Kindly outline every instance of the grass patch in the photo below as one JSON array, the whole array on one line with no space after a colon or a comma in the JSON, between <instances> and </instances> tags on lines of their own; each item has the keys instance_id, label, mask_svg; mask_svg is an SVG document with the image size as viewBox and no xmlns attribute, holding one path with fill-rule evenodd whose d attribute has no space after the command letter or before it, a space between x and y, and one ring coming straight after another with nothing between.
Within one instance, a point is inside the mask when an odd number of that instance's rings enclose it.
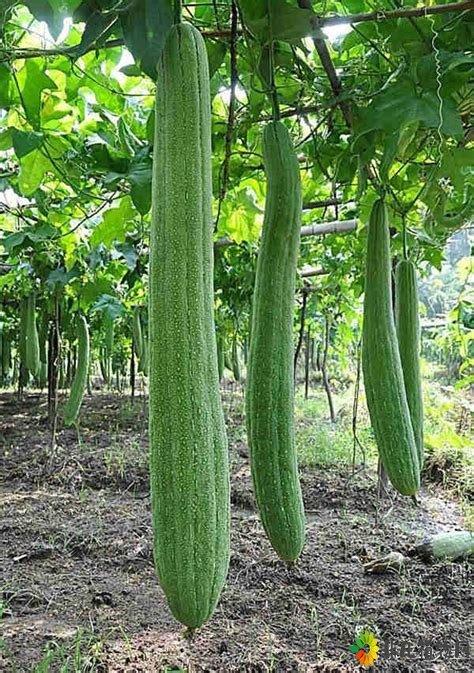
<instances>
[{"instance_id":1,"label":"grass patch","mask_svg":"<svg viewBox=\"0 0 474 673\"><path fill-rule=\"evenodd\" d=\"M330 423L327 401L324 391L314 391L306 401L302 392L297 392L295 409L296 431L296 445L300 464L308 466L351 465L353 460L354 442L352 430L352 404L351 391L347 390L334 396L334 401L337 412L337 423ZM367 414L360 413L358 423L358 438L363 450L358 445L356 449L355 463L359 464L365 459L366 464L376 460L376 448L370 428L367 424Z\"/></svg>"},{"instance_id":2,"label":"grass patch","mask_svg":"<svg viewBox=\"0 0 474 673\"><path fill-rule=\"evenodd\" d=\"M72 640L64 643L59 643L53 640L48 644L43 652L41 660L34 666L33 673L49 673L53 670L63 673L98 673L105 670L101 662L103 647L103 642L93 634L82 629L79 629Z\"/></svg>"}]
</instances>

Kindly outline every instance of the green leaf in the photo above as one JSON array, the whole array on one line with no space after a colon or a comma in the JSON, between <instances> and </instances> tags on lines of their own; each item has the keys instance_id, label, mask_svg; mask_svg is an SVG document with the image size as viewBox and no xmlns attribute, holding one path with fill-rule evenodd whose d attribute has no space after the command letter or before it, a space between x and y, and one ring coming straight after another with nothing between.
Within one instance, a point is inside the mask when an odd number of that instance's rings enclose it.
<instances>
[{"instance_id":1,"label":"green leaf","mask_svg":"<svg viewBox=\"0 0 474 673\"><path fill-rule=\"evenodd\" d=\"M407 79L403 79L387 87L380 95L376 96L366 108L359 109L356 121L356 131L359 136L374 130L381 130L391 133L403 128L409 124L419 121L424 126L430 128L438 128L440 123L439 102L434 92L429 92L419 95L411 81ZM454 103L448 98L443 98L441 131L445 134L457 137L462 136L463 131L459 114Z\"/></svg>"},{"instance_id":2,"label":"green leaf","mask_svg":"<svg viewBox=\"0 0 474 673\"><path fill-rule=\"evenodd\" d=\"M134 63L133 64L129 64L122 67L120 70L124 75L131 77L139 77L143 74L142 73L141 69Z\"/></svg>"},{"instance_id":3,"label":"green leaf","mask_svg":"<svg viewBox=\"0 0 474 673\"><path fill-rule=\"evenodd\" d=\"M95 276L93 282L92 280L86 283L81 289L81 302L88 306L92 305L100 295L113 293L113 283L111 279L103 276Z\"/></svg>"},{"instance_id":4,"label":"green leaf","mask_svg":"<svg viewBox=\"0 0 474 673\"><path fill-rule=\"evenodd\" d=\"M208 56L209 66L209 74L211 78L214 74L219 68L222 64L226 55L227 51L227 43L221 40L217 41L206 41L206 47Z\"/></svg>"},{"instance_id":5,"label":"green leaf","mask_svg":"<svg viewBox=\"0 0 474 673\"><path fill-rule=\"evenodd\" d=\"M0 132L0 151L4 151L11 148L13 143L12 136L12 128L8 128Z\"/></svg>"},{"instance_id":6,"label":"green leaf","mask_svg":"<svg viewBox=\"0 0 474 673\"><path fill-rule=\"evenodd\" d=\"M460 390L471 386L474 385L474 375L470 375L465 378L462 379L456 383L454 387L456 390Z\"/></svg>"},{"instance_id":7,"label":"green leaf","mask_svg":"<svg viewBox=\"0 0 474 673\"><path fill-rule=\"evenodd\" d=\"M33 16L39 21L45 21L48 25L49 30L52 36L56 39L62 31L63 27L64 18L72 15L74 10L80 5L82 0L24 0L23 4L27 6Z\"/></svg>"},{"instance_id":8,"label":"green leaf","mask_svg":"<svg viewBox=\"0 0 474 673\"><path fill-rule=\"evenodd\" d=\"M21 131L17 129L11 129L12 137L12 142L15 153L18 159L20 159L28 154L41 145L43 141L43 135L39 133L35 132Z\"/></svg>"},{"instance_id":9,"label":"green leaf","mask_svg":"<svg viewBox=\"0 0 474 673\"><path fill-rule=\"evenodd\" d=\"M63 268L60 267L50 272L46 280L47 285L51 288L55 288L62 287L66 286L71 280L79 276L78 270L72 270L68 272Z\"/></svg>"},{"instance_id":10,"label":"green leaf","mask_svg":"<svg viewBox=\"0 0 474 673\"><path fill-rule=\"evenodd\" d=\"M112 31L115 23L117 19L116 14L110 11L103 13L97 9L91 13L87 19L84 31L82 35L80 43L74 49L78 55L86 52L92 45L99 46L103 44Z\"/></svg>"},{"instance_id":11,"label":"green leaf","mask_svg":"<svg viewBox=\"0 0 474 673\"><path fill-rule=\"evenodd\" d=\"M462 193L469 169L474 165L474 149L466 148L452 148L445 149L440 167L437 173L438 180L443 177L448 177L456 189Z\"/></svg>"},{"instance_id":12,"label":"green leaf","mask_svg":"<svg viewBox=\"0 0 474 673\"><path fill-rule=\"evenodd\" d=\"M129 269L131 270L135 269L138 256L134 246L129 243L119 244L116 247L117 250L124 259Z\"/></svg>"},{"instance_id":13,"label":"green leaf","mask_svg":"<svg viewBox=\"0 0 474 673\"><path fill-rule=\"evenodd\" d=\"M93 247L102 244L109 248L114 241L124 242L126 234L134 220L136 215L136 211L129 196L122 198L118 207L111 208L104 213L102 221L96 226L90 238L90 242Z\"/></svg>"},{"instance_id":14,"label":"green leaf","mask_svg":"<svg viewBox=\"0 0 474 673\"><path fill-rule=\"evenodd\" d=\"M22 103L28 120L35 130L40 128L40 120L41 98L42 93L44 89L56 90L56 85L52 79L46 75L36 59L29 59L19 73L18 78L20 85Z\"/></svg>"},{"instance_id":15,"label":"green leaf","mask_svg":"<svg viewBox=\"0 0 474 673\"><path fill-rule=\"evenodd\" d=\"M383 181L389 181L389 170L396 156L399 144L400 132L397 130L390 134L389 134L384 144L384 150L380 165L380 175Z\"/></svg>"},{"instance_id":16,"label":"green leaf","mask_svg":"<svg viewBox=\"0 0 474 673\"><path fill-rule=\"evenodd\" d=\"M125 155L102 142L97 142L89 146L90 155L96 165L102 169L119 174L123 174L127 173L129 165L129 161Z\"/></svg>"},{"instance_id":17,"label":"green leaf","mask_svg":"<svg viewBox=\"0 0 474 673\"><path fill-rule=\"evenodd\" d=\"M94 305L93 310L97 312L102 312L106 316L114 320L118 318L122 315L123 311L123 306L117 298L113 296L106 294L102 294L99 298Z\"/></svg>"},{"instance_id":18,"label":"green leaf","mask_svg":"<svg viewBox=\"0 0 474 673\"><path fill-rule=\"evenodd\" d=\"M19 186L21 193L25 196L30 196L35 192L42 182L45 175L48 170L52 170L52 166L49 159L42 154L40 150L35 149L20 160Z\"/></svg>"},{"instance_id":19,"label":"green leaf","mask_svg":"<svg viewBox=\"0 0 474 673\"><path fill-rule=\"evenodd\" d=\"M263 42L267 43L272 35L273 39L287 41L295 41L308 36L324 37L316 24L317 15L311 10L300 8L289 4L284 0L273 0L271 4L266 0L241 0L240 5L244 18L244 22L248 29ZM270 15L268 11L269 3L271 8Z\"/></svg>"},{"instance_id":20,"label":"green leaf","mask_svg":"<svg viewBox=\"0 0 474 673\"><path fill-rule=\"evenodd\" d=\"M151 191L152 169L152 161L150 156L147 154L138 157L138 160L132 163L131 170L128 177L131 187L130 193L133 203L141 215L148 213L151 207Z\"/></svg>"},{"instance_id":21,"label":"green leaf","mask_svg":"<svg viewBox=\"0 0 474 673\"><path fill-rule=\"evenodd\" d=\"M10 234L1 239L1 242L6 251L12 252L15 247L21 246L24 242L26 237L26 233L22 232L17 232Z\"/></svg>"},{"instance_id":22,"label":"green leaf","mask_svg":"<svg viewBox=\"0 0 474 673\"><path fill-rule=\"evenodd\" d=\"M32 229L28 230L28 237L33 241L41 241L56 238L58 234L58 230L53 226L47 223L45 223Z\"/></svg>"},{"instance_id":23,"label":"green leaf","mask_svg":"<svg viewBox=\"0 0 474 673\"><path fill-rule=\"evenodd\" d=\"M121 24L126 45L143 71L154 80L156 80L156 68L159 56L163 47L166 36L173 23L174 15L173 0L134 0L127 11L121 15Z\"/></svg>"},{"instance_id":24,"label":"green leaf","mask_svg":"<svg viewBox=\"0 0 474 673\"><path fill-rule=\"evenodd\" d=\"M224 212L226 224L226 232L237 244L246 241L252 242L257 240L259 234L261 222L261 212L253 200L251 191L250 193L245 189L241 189L237 194L235 198L224 203Z\"/></svg>"},{"instance_id":25,"label":"green leaf","mask_svg":"<svg viewBox=\"0 0 474 673\"><path fill-rule=\"evenodd\" d=\"M72 15L75 9L81 4L82 0L48 0L49 3L54 11L58 13L62 13L65 15Z\"/></svg>"},{"instance_id":26,"label":"green leaf","mask_svg":"<svg viewBox=\"0 0 474 673\"><path fill-rule=\"evenodd\" d=\"M14 99L14 83L12 78L10 69L8 65L0 63L0 108L8 108L12 103Z\"/></svg>"},{"instance_id":27,"label":"green leaf","mask_svg":"<svg viewBox=\"0 0 474 673\"><path fill-rule=\"evenodd\" d=\"M3 27L5 23L10 17L12 8L17 4L16 0L0 0L0 33L3 33Z\"/></svg>"}]
</instances>

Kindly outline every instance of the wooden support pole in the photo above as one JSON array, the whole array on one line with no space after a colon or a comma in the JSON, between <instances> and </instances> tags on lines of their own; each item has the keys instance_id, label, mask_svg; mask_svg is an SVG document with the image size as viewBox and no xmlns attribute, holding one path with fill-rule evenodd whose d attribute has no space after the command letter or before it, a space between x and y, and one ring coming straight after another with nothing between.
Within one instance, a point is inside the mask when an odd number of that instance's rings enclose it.
<instances>
[{"instance_id":1,"label":"wooden support pole","mask_svg":"<svg viewBox=\"0 0 474 673\"><path fill-rule=\"evenodd\" d=\"M332 233L345 234L356 230L358 222L356 219L326 222L301 227L301 236L321 236ZM214 248L217 249L237 244L230 238L224 237L214 241Z\"/></svg>"}]
</instances>

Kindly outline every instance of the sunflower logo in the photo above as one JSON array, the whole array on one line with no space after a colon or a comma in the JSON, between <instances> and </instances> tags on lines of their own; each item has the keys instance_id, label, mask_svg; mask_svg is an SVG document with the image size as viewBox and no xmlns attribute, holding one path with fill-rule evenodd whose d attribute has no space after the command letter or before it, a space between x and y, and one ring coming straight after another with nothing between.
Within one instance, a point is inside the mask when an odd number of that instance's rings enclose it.
<instances>
[{"instance_id":1,"label":"sunflower logo","mask_svg":"<svg viewBox=\"0 0 474 673\"><path fill-rule=\"evenodd\" d=\"M379 646L376 638L373 633L367 630L363 630L356 638L354 643L350 646L350 650L354 655L360 665L366 668L373 666L378 656Z\"/></svg>"}]
</instances>

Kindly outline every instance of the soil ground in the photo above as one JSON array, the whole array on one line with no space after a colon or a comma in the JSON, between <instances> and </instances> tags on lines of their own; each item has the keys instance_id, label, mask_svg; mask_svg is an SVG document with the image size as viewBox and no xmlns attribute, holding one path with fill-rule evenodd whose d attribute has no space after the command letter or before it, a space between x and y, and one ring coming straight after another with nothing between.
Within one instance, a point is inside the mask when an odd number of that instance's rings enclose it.
<instances>
[{"instance_id":1,"label":"soil ground","mask_svg":"<svg viewBox=\"0 0 474 673\"><path fill-rule=\"evenodd\" d=\"M473 608L468 601L471 567L467 562L430 564L412 558L401 571L372 575L364 572L364 563L393 551L405 552L429 533L464 528L458 505L436 484L424 487L417 505L393 494L381 500L377 497L375 473L369 467L352 474L349 466L302 469L302 483L308 520L306 548L297 564L291 569L276 558L263 533L254 505L247 454L238 406L232 400L226 397L232 469L232 552L228 582L212 620L190 639L169 613L153 569L148 491L146 422L143 402L138 399L133 407L121 396L96 392L85 400L80 441L75 430L60 429L56 451L51 452L44 396L30 394L20 403L13 394L0 395L1 501L0 542L3 603L0 670L10 673L62 671L152 672L157 671L296 671L358 671L349 647L360 630L370 628L386 648L388 643L396 649L379 657L375 671L424 671L461 673L474 670L474 663L467 652ZM413 650L425 640L434 645L432 653ZM446 644L459 646L457 650L441 651Z\"/></svg>"}]
</instances>

